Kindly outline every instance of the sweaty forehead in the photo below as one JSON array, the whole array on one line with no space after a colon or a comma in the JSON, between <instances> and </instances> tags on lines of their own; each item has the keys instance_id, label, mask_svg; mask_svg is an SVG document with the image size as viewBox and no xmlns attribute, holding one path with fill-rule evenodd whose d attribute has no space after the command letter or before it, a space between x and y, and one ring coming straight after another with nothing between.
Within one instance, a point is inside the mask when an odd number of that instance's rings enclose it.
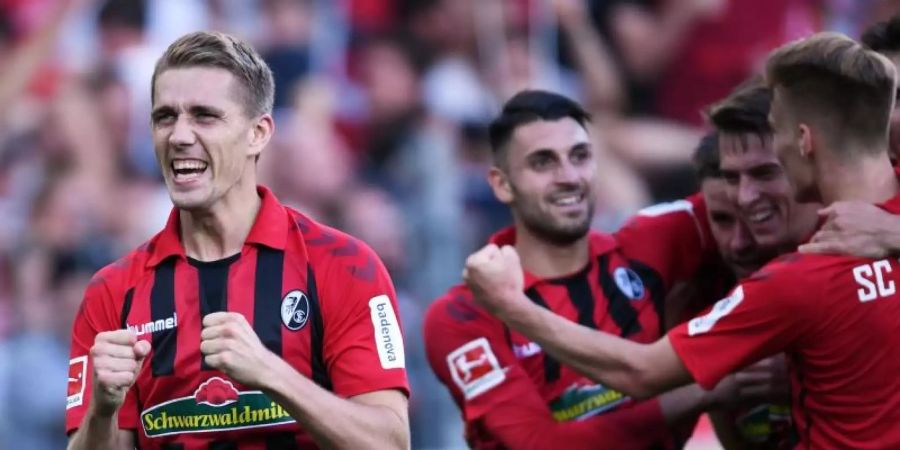
<instances>
[{"instance_id":1,"label":"sweaty forehead","mask_svg":"<svg viewBox=\"0 0 900 450\"><path fill-rule=\"evenodd\" d=\"M527 123L516 128L512 135L510 142L510 147L513 153L523 156L535 151L542 150L566 151L576 145L589 142L588 132L573 118L566 117L558 120L549 121L539 120Z\"/></svg>"},{"instance_id":2,"label":"sweaty forehead","mask_svg":"<svg viewBox=\"0 0 900 450\"><path fill-rule=\"evenodd\" d=\"M162 105L177 108L184 108L197 105L203 105L216 106L223 109L238 106L238 89L237 81L233 75L225 69L206 67L185 67L168 69L159 74L156 80L154 92L154 105L158 107Z\"/></svg>"}]
</instances>

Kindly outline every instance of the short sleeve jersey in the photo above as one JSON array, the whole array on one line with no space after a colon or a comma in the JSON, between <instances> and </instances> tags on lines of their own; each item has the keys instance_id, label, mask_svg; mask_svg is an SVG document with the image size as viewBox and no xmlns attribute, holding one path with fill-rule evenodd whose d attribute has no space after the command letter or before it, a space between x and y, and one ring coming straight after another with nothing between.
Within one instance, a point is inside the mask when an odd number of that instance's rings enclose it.
<instances>
[{"instance_id":1,"label":"short sleeve jersey","mask_svg":"<svg viewBox=\"0 0 900 450\"><path fill-rule=\"evenodd\" d=\"M645 446L628 446L620 441L615 448L649 448L660 445L664 448L676 445L676 438L666 428L655 401L636 403L623 394L593 382L543 352L539 345L511 330L472 302L471 291L462 284L453 288L430 306L425 319L425 339L429 362L436 375L447 388L462 412L470 445L476 448L507 448L494 431L486 428L483 417L499 405L515 404L557 422L596 420L619 411L643 407L644 413L632 416L639 424L617 423L617 430L637 425ZM646 211L613 236L592 232L589 237L590 261L585 268L571 275L553 279L542 279L525 272L525 295L534 303L580 324L640 342L652 342L661 335L661 311L666 289L679 277L690 276L691 267L699 267L703 256L711 254L706 247L709 241L694 215L694 205L702 205L698 198ZM575 448L597 441L575 441L591 435L573 430L568 441L559 443L562 447ZM515 243L514 229L507 229L495 235L492 242L502 245ZM613 437L598 424L594 433ZM678 258L678 252L694 258Z\"/></svg>"},{"instance_id":2,"label":"short sleeve jersey","mask_svg":"<svg viewBox=\"0 0 900 450\"><path fill-rule=\"evenodd\" d=\"M179 238L179 213L174 209L165 228L148 243L97 273L90 283L73 327L65 427L70 433L80 426L91 398L92 363L89 353L98 332L129 328L153 347L118 414L119 428L135 431L141 449L316 449L312 440L283 408L261 392L242 385L206 365L199 350L202 316L215 311L232 311L244 315L264 345L312 381L343 398L379 390L396 389L408 394L402 338L394 289L385 268L371 249L355 238L319 224L281 204L267 188L258 187L262 205L243 248L228 267L227 280L220 298L205 298L196 267L188 261Z\"/></svg>"},{"instance_id":3,"label":"short sleeve jersey","mask_svg":"<svg viewBox=\"0 0 900 450\"><path fill-rule=\"evenodd\" d=\"M867 449L900 448L900 353L900 295L896 292L900 278L900 263L894 258L873 260L842 256L790 254L770 263L713 306L707 313L675 328L669 335L672 346L696 381L709 389L727 374L767 356L783 351L788 354L792 382L793 414L800 441L797 448L837 449L842 448ZM893 214L900 214L900 196L881 206Z\"/></svg>"}]
</instances>

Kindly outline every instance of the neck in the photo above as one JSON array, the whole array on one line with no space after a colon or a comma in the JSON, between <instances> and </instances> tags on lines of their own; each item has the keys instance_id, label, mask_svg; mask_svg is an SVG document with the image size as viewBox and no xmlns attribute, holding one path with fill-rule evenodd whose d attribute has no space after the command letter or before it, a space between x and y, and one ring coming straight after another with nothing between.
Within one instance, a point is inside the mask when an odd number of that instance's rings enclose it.
<instances>
[{"instance_id":1,"label":"neck","mask_svg":"<svg viewBox=\"0 0 900 450\"><path fill-rule=\"evenodd\" d=\"M256 191L255 183L238 183L211 207L203 210L180 210L180 218L182 240L187 256L202 261L215 261L239 253L254 223L262 203Z\"/></svg>"},{"instance_id":2,"label":"neck","mask_svg":"<svg viewBox=\"0 0 900 450\"><path fill-rule=\"evenodd\" d=\"M839 201L856 201L868 203L881 203L897 195L898 187L897 177L886 153L880 153L876 155L862 157L852 161L847 161L836 159L823 161L818 168L819 189L824 204L828 205Z\"/></svg>"},{"instance_id":3,"label":"neck","mask_svg":"<svg viewBox=\"0 0 900 450\"><path fill-rule=\"evenodd\" d=\"M587 235L569 245L555 245L532 234L523 226L516 226L516 242L515 247L520 256L524 270L540 278L556 278L574 273L586 266L589 261L589 239Z\"/></svg>"}]
</instances>

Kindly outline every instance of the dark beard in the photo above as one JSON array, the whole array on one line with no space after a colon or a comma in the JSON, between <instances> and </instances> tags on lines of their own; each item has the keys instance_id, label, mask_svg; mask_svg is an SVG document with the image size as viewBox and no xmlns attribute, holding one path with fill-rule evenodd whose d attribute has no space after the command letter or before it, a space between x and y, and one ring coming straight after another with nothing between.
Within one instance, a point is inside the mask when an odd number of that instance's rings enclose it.
<instances>
[{"instance_id":1,"label":"dark beard","mask_svg":"<svg viewBox=\"0 0 900 450\"><path fill-rule=\"evenodd\" d=\"M539 220L542 218L535 218L522 216L522 224L535 236L556 246L564 247L573 244L587 235L590 229L591 219L592 215L590 213L583 222L567 227L557 226L548 220Z\"/></svg>"}]
</instances>

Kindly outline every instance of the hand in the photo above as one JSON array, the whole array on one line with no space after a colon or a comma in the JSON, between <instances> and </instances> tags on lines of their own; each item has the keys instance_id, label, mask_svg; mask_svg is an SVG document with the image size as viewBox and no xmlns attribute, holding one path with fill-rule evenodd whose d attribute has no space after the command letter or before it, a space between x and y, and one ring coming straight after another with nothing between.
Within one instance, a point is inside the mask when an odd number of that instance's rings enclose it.
<instances>
[{"instance_id":1,"label":"hand","mask_svg":"<svg viewBox=\"0 0 900 450\"><path fill-rule=\"evenodd\" d=\"M784 355L777 355L758 362L738 372L727 377L712 391L713 405L718 408L732 409L742 405L765 402L778 403L790 403L790 383L788 377L786 362Z\"/></svg>"},{"instance_id":2,"label":"hand","mask_svg":"<svg viewBox=\"0 0 900 450\"><path fill-rule=\"evenodd\" d=\"M266 377L262 372L267 368L271 367L275 355L265 348L243 315L231 312L216 312L203 317L200 349L207 364L221 371L236 381L248 387L261 388Z\"/></svg>"},{"instance_id":3,"label":"hand","mask_svg":"<svg viewBox=\"0 0 900 450\"><path fill-rule=\"evenodd\" d=\"M494 244L489 244L471 255L467 258L463 275L463 279L472 291L475 302L497 316L501 316L515 306L516 300L524 288L524 276L519 257L515 249L510 246L499 247Z\"/></svg>"},{"instance_id":4,"label":"hand","mask_svg":"<svg viewBox=\"0 0 900 450\"><path fill-rule=\"evenodd\" d=\"M560 23L564 24L581 23L588 23L589 13L586 3L586 0L551 0L551 6L553 11L556 15Z\"/></svg>"},{"instance_id":5,"label":"hand","mask_svg":"<svg viewBox=\"0 0 900 450\"><path fill-rule=\"evenodd\" d=\"M838 202L819 211L819 215L823 217L826 221L825 225L814 235L810 242L799 247L799 251L805 253L841 254L878 259L887 257L891 250L884 241L884 236L900 231L900 219L881 209L871 204L856 202Z\"/></svg>"},{"instance_id":6,"label":"hand","mask_svg":"<svg viewBox=\"0 0 900 450\"><path fill-rule=\"evenodd\" d=\"M118 330L98 333L90 352L90 356L93 366L92 399L91 403L97 412L103 416L110 417L116 413L123 403L128 390L135 382L144 359L150 351L151 347L149 342L142 340L137 340L136 334L130 330Z\"/></svg>"}]
</instances>

